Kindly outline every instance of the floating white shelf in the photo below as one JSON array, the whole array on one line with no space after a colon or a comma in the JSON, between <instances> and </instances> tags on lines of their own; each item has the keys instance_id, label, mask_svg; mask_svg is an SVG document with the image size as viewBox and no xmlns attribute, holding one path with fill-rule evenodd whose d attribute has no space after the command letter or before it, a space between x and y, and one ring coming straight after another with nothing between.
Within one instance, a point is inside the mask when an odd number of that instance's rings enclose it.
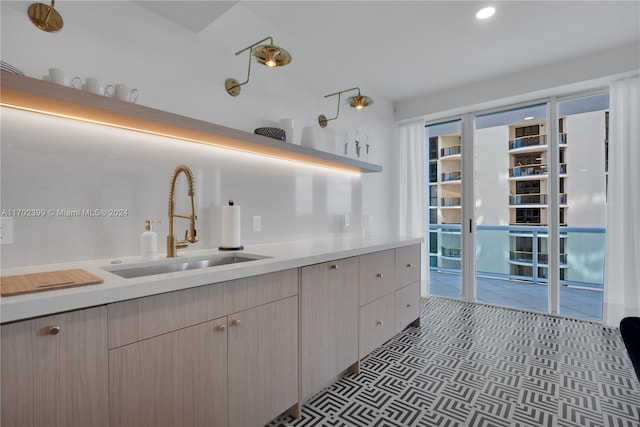
<instances>
[{"instance_id":1,"label":"floating white shelf","mask_svg":"<svg viewBox=\"0 0 640 427\"><path fill-rule=\"evenodd\" d=\"M0 106L32 111L55 116L164 136L236 150L290 160L297 162L346 171L362 173L382 172L381 166L297 145L286 143L262 136L191 118L70 88L47 82L2 71L0 83Z\"/></svg>"}]
</instances>

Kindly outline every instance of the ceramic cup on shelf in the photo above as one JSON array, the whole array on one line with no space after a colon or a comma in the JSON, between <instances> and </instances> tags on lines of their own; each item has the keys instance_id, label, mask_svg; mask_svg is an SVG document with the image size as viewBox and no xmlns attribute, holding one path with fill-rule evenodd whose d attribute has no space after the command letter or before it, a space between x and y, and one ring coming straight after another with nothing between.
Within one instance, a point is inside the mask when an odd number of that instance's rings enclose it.
<instances>
[{"instance_id":1,"label":"ceramic cup on shelf","mask_svg":"<svg viewBox=\"0 0 640 427\"><path fill-rule=\"evenodd\" d=\"M125 84L115 84L114 98L124 101L134 103L138 100L139 93L138 89L131 89Z\"/></svg>"},{"instance_id":2,"label":"ceramic cup on shelf","mask_svg":"<svg viewBox=\"0 0 640 427\"><path fill-rule=\"evenodd\" d=\"M53 82L57 84L69 87L72 87L76 89L81 89L82 83L80 77L69 78L63 70L59 68L49 68L49 81Z\"/></svg>"},{"instance_id":3,"label":"ceramic cup on shelf","mask_svg":"<svg viewBox=\"0 0 640 427\"><path fill-rule=\"evenodd\" d=\"M280 119L277 126L285 131L286 141L288 143L293 143L293 129L294 123L293 119Z\"/></svg>"},{"instance_id":4,"label":"ceramic cup on shelf","mask_svg":"<svg viewBox=\"0 0 640 427\"><path fill-rule=\"evenodd\" d=\"M100 83L99 79L92 77L87 77L85 80L85 84L81 86L83 90L91 93L101 95L105 95L105 87Z\"/></svg>"},{"instance_id":5,"label":"ceramic cup on shelf","mask_svg":"<svg viewBox=\"0 0 640 427\"><path fill-rule=\"evenodd\" d=\"M316 142L313 127L311 126L305 126L302 130L301 139L300 137L301 145L303 146L311 148L316 148Z\"/></svg>"}]
</instances>

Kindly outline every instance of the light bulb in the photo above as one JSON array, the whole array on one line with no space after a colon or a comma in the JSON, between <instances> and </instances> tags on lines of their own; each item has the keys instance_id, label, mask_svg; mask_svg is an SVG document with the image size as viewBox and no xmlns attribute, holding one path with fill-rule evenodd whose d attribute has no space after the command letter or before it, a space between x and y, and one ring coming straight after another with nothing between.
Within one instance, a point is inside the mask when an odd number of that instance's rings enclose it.
<instances>
[{"instance_id":1,"label":"light bulb","mask_svg":"<svg viewBox=\"0 0 640 427\"><path fill-rule=\"evenodd\" d=\"M476 18L481 20L489 18L495 14L495 8L493 7L485 7L477 12L476 14Z\"/></svg>"}]
</instances>

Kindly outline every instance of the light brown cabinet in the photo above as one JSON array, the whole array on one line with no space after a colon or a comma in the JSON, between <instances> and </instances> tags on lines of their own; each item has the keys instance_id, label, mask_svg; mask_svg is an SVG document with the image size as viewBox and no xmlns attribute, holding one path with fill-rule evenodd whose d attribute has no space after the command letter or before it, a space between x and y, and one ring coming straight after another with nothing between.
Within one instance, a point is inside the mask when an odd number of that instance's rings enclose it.
<instances>
[{"instance_id":1,"label":"light brown cabinet","mask_svg":"<svg viewBox=\"0 0 640 427\"><path fill-rule=\"evenodd\" d=\"M358 281L359 267L358 258L354 257L305 267L302 268L301 279L301 362L302 370L301 381L302 399L308 397L322 388L348 368L358 362Z\"/></svg>"},{"instance_id":2,"label":"light brown cabinet","mask_svg":"<svg viewBox=\"0 0 640 427\"><path fill-rule=\"evenodd\" d=\"M263 426L287 409L297 412L299 408L291 409L298 404L298 297L294 296L289 298L230 315L228 331L228 347L229 355L228 366L229 426Z\"/></svg>"},{"instance_id":3,"label":"light brown cabinet","mask_svg":"<svg viewBox=\"0 0 640 427\"><path fill-rule=\"evenodd\" d=\"M110 345L109 356L111 426L204 426L215 427L238 426L262 426L286 410L299 411L298 270L293 269L122 302L109 306Z\"/></svg>"},{"instance_id":4,"label":"light brown cabinet","mask_svg":"<svg viewBox=\"0 0 640 427\"><path fill-rule=\"evenodd\" d=\"M227 334L226 317L131 344L109 351L110 397L110 425L121 427L156 426L227 426Z\"/></svg>"},{"instance_id":5,"label":"light brown cabinet","mask_svg":"<svg viewBox=\"0 0 640 427\"><path fill-rule=\"evenodd\" d=\"M24 427L57 426L61 427L76 426L108 426L107 331L107 316L106 307L99 307L1 325L1 368L2 398L1 423L3 427L15 426Z\"/></svg>"},{"instance_id":6,"label":"light brown cabinet","mask_svg":"<svg viewBox=\"0 0 640 427\"><path fill-rule=\"evenodd\" d=\"M409 324L419 326L420 294L420 245L411 245L305 267L302 268L300 293L301 309L301 400L308 398L349 368L359 369L359 361Z\"/></svg>"},{"instance_id":7,"label":"light brown cabinet","mask_svg":"<svg viewBox=\"0 0 640 427\"><path fill-rule=\"evenodd\" d=\"M347 369L358 368L359 361L410 323L418 325L420 304L420 245L412 245L329 262L118 302L104 306L1 325L2 426L173 426L248 427L264 425L283 412L299 415L301 401L319 391Z\"/></svg>"},{"instance_id":8,"label":"light brown cabinet","mask_svg":"<svg viewBox=\"0 0 640 427\"><path fill-rule=\"evenodd\" d=\"M410 324L419 326L420 294L420 244L393 249L360 256L360 310L359 353L361 359Z\"/></svg>"}]
</instances>

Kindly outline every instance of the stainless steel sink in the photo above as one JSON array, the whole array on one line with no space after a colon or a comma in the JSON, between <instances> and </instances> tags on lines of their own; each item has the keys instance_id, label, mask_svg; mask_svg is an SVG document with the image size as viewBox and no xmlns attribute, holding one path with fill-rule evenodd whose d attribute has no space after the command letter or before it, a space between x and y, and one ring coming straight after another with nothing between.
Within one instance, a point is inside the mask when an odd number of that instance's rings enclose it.
<instances>
[{"instance_id":1,"label":"stainless steel sink","mask_svg":"<svg viewBox=\"0 0 640 427\"><path fill-rule=\"evenodd\" d=\"M243 253L233 253L206 257L175 259L176 258L157 261L152 264L145 263L139 264L133 264L122 266L113 266L103 267L103 269L124 278L132 278L155 275L183 271L221 266L225 265L241 263L269 258L270 257Z\"/></svg>"}]
</instances>

